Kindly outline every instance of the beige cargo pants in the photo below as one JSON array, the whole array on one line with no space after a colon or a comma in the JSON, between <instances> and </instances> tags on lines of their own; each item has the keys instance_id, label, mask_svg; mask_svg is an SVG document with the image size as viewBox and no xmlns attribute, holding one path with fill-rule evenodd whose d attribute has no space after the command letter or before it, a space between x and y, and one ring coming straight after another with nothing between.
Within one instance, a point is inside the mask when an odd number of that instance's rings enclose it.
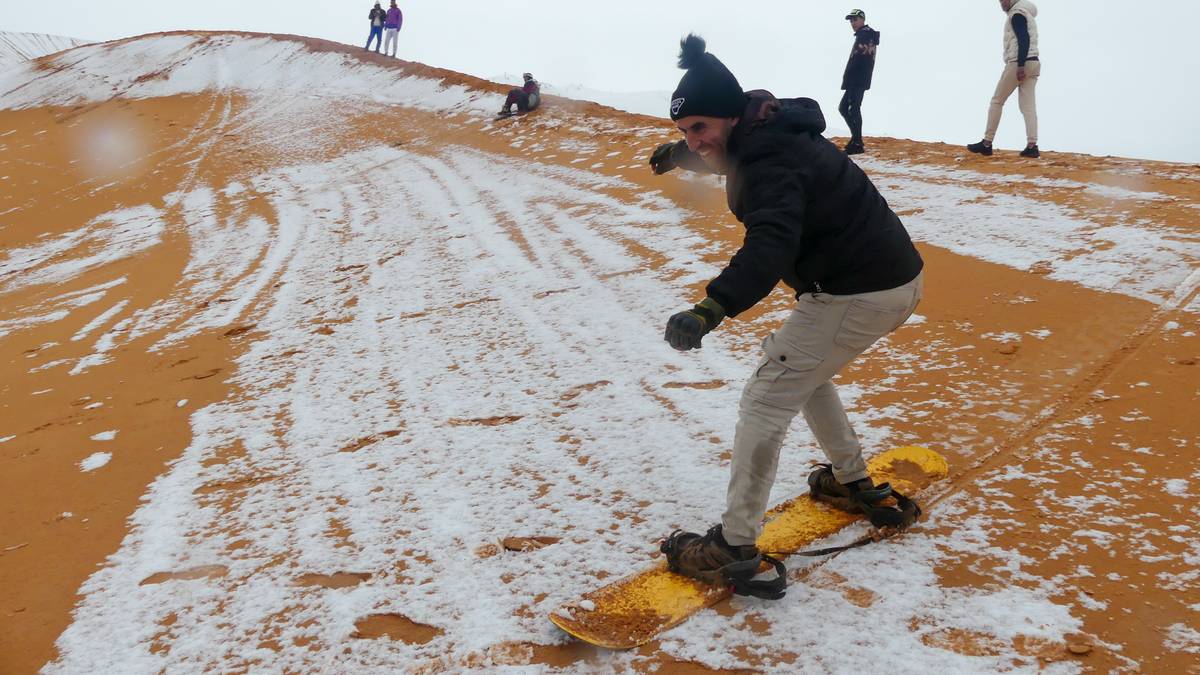
<instances>
[{"instance_id":1,"label":"beige cargo pants","mask_svg":"<svg viewBox=\"0 0 1200 675\"><path fill-rule=\"evenodd\" d=\"M988 110L987 124L984 137L989 143L993 141L997 132L1004 105L1014 90L1018 90L1018 106L1024 118L1028 145L1038 144L1038 125L1036 107L1036 87L1040 72L1040 61L1027 61L1025 67L1026 75L1023 81L1017 80L1017 63L1013 62L1007 64L998 82Z\"/></svg>"},{"instance_id":2,"label":"beige cargo pants","mask_svg":"<svg viewBox=\"0 0 1200 675\"><path fill-rule=\"evenodd\" d=\"M923 295L923 273L905 285L885 291L839 296L822 293L801 295L793 312L781 327L763 341L765 353L743 391L736 426L726 510L722 518L724 538L732 545L754 544L757 539L777 470L780 448L791 421L801 411L831 465L836 478L844 483L868 476L860 442L849 421L831 379L836 373L880 338L895 330L909 318Z\"/></svg>"}]
</instances>

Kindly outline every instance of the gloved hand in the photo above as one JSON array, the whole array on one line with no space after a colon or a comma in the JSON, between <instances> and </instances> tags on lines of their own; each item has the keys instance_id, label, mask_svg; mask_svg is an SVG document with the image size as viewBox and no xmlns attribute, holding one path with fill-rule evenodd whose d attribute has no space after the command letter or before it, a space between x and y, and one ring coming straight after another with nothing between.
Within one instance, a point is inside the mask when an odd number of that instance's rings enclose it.
<instances>
[{"instance_id":1,"label":"gloved hand","mask_svg":"<svg viewBox=\"0 0 1200 675\"><path fill-rule=\"evenodd\" d=\"M668 321L664 338L674 349L681 351L700 348L702 337L716 327L726 314L719 303L711 298L706 298L691 309L672 315Z\"/></svg>"},{"instance_id":2,"label":"gloved hand","mask_svg":"<svg viewBox=\"0 0 1200 675\"><path fill-rule=\"evenodd\" d=\"M672 151L676 143L674 142L668 142L660 145L651 155L649 162L655 174L660 175L670 171L677 167L671 158Z\"/></svg>"}]
</instances>

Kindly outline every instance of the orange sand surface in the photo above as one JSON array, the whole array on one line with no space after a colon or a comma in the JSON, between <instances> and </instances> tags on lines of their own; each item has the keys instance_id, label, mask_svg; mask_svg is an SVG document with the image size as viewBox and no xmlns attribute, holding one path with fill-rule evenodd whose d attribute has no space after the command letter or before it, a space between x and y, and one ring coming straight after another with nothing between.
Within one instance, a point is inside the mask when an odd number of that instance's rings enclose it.
<instances>
[{"instance_id":1,"label":"orange sand surface","mask_svg":"<svg viewBox=\"0 0 1200 675\"><path fill-rule=\"evenodd\" d=\"M182 289L193 245L184 204L168 196L202 186L249 185L236 201L218 195L210 206L216 218L258 218L275 232L284 218L265 193L256 195L252 177L286 165L319 163L383 145L420 157L438 158L451 147L619 178L595 190L627 202L648 191L688 209L682 226L715 245L704 249L703 264L718 265L737 249L742 228L728 215L719 183L653 175L644 165L650 148L674 136L670 122L623 113L599 105L550 98L535 114L498 123L484 117L391 105L326 105L287 148L255 141L287 110L272 110L235 88L131 99L116 91L104 101L0 110L0 210L0 252L18 250L66 235L113 211L149 203L166 225L156 245L47 283L20 283L27 274L95 254L96 243L71 246L35 267L0 271L0 439L0 548L0 672L29 674L60 657L55 642L71 624L84 582L120 548L145 494L193 442L192 414L210 404L246 397L232 377L256 340L277 276L235 315L162 345L161 340L232 300L238 282L269 261L262 253L238 276L218 279L191 294ZM927 183L985 191L987 200L1020 195L1100 224L1130 223L1190 242L1192 280L1154 300L1056 278L1050 262L1016 267L959 253L930 240L917 244L927 263L923 323L897 332L879 358L863 357L841 374L840 383L869 385L851 406L853 412L901 410L902 423L891 419L893 445L917 443L935 448L950 460L951 477L925 499L927 512L954 502L954 523L986 517L987 544L1023 555L1022 578L1016 580L987 555L955 554L935 570L943 588L998 588L1052 578L1051 599L1079 621L1079 630L1060 640L1001 638L985 630L909 625L927 647L980 657L1013 651L1031 660L1099 671L1196 672L1197 649L1166 639L1174 626L1200 627L1200 554L1193 531L1200 436L1200 338L1196 333L1200 167L1046 152L1034 163L1007 152L978 159L957 146L872 137L864 165L886 196L899 174L873 171L873 160L937 169ZM554 645L506 639L474 652L403 665L430 672L524 664L605 668L606 655L564 640ZM273 565L292 566L303 587L350 590L453 553L400 544L394 569L303 569L282 553ZM391 640L419 646L445 631L386 608L361 616L344 641ZM282 37L404 74L435 78L498 98L506 87L321 41ZM752 352L791 300L782 287L747 316L723 326L733 351ZM825 562L794 571L792 585L834 590L857 608L870 608L880 598ZM668 257L630 236L613 237L644 271L660 270L682 299L700 297L704 282L668 267ZM233 511L250 488L277 476L249 473L197 489L198 504ZM536 555L584 532L509 532L543 540L489 548L465 540L474 557ZM226 562L157 570L141 584L233 582ZM705 665L676 658L654 641L624 664L638 671L711 672ZM809 657L785 649L745 650L737 656L747 671L792 669ZM153 329L125 340L119 321L174 297L180 299ZM491 415L445 414L445 426L484 431L517 423L521 415L499 410ZM726 602L715 611L773 645L780 641L760 613L739 614ZM93 140L106 132L138 139L139 148L125 161L111 161ZM390 427L362 428L357 447L401 439L415 420L398 418ZM105 446L93 436L119 428L114 462L91 473L79 464ZM662 391L737 391L740 381L681 379ZM538 223L500 222L516 250L537 253L526 236ZM71 295L120 278L102 303L74 308ZM563 441L579 472L593 470L589 440ZM247 449L234 443L204 461L217 465L251 461ZM304 330L337 341L345 319L333 314ZM114 346L95 364L71 374L109 330ZM489 300L487 288L441 299L444 308ZM334 519L328 535L354 546L354 522ZM328 274L345 276L348 298L358 298L356 271L331 262ZM949 534L952 522L937 522L898 539ZM165 620L150 652L169 652L175 642ZM709 445L715 462L727 457L732 427ZM686 425L687 416L662 397L660 414ZM224 661L232 672L254 670L257 656ZM265 630L258 646L274 650L303 648L278 642ZM553 599L533 598L522 611L543 615ZM279 353L299 370L314 355ZM640 524L646 507L629 504L621 512ZM126 303L98 326L92 322L118 300ZM1185 481L1192 493L1164 489L1167 480ZM919 209L896 207L904 220L921 217ZM592 269L596 262L579 249L577 265ZM1123 189L1113 193L1079 188L1079 183ZM1023 178L1062 181L1031 189ZM906 367L903 355L917 355L919 367Z\"/></svg>"}]
</instances>

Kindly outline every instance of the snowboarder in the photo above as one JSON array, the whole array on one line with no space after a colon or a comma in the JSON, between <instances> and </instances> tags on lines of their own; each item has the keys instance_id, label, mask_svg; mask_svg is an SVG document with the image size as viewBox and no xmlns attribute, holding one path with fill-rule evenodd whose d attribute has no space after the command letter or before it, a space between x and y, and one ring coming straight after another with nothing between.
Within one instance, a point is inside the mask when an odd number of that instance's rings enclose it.
<instances>
[{"instance_id":1,"label":"snowboarder","mask_svg":"<svg viewBox=\"0 0 1200 675\"><path fill-rule=\"evenodd\" d=\"M398 7L395 0L391 0L390 6L386 13L384 26L385 32L385 37L383 50L386 55L390 48L390 56L396 57L398 37L398 33L401 27L403 19L401 11Z\"/></svg>"},{"instance_id":2,"label":"snowboarder","mask_svg":"<svg viewBox=\"0 0 1200 675\"><path fill-rule=\"evenodd\" d=\"M841 87L845 92L840 102L838 110L850 129L851 138L844 148L846 154L858 154L865 151L862 135L862 124L861 107L865 91L870 89L877 48L879 44L880 33L867 26L865 12L860 9L853 9L846 16L855 35L855 40L844 73Z\"/></svg>"},{"instance_id":3,"label":"snowboarder","mask_svg":"<svg viewBox=\"0 0 1200 675\"><path fill-rule=\"evenodd\" d=\"M734 438L726 509L720 523L704 534L676 533L663 546L673 570L710 582L747 582L763 559L756 545L785 434L794 416L802 412L829 462L808 477L813 496L859 510L874 508L889 494L885 486L875 487L867 472L860 442L845 412L831 379L856 356L907 321L923 294L923 262L902 223L861 169L821 134L826 124L813 99L777 99L765 90L743 91L735 77L695 34L682 40L679 66L686 70L672 98L669 112L685 139L657 147L649 162L657 175L677 167L725 175L728 208L745 227L744 242L721 273L706 286L707 298L668 319L664 339L676 350L700 349L702 338L725 319L740 315L770 293L781 279L796 292L797 304L788 318L763 343L764 354L743 390Z\"/></svg>"},{"instance_id":4,"label":"snowboarder","mask_svg":"<svg viewBox=\"0 0 1200 675\"><path fill-rule=\"evenodd\" d=\"M540 103L540 85L533 77L531 73L523 73L524 85L520 87L515 87L510 90L504 104L499 113L504 116L512 113L511 107L516 103L518 112L525 113L537 108Z\"/></svg>"},{"instance_id":5,"label":"snowboarder","mask_svg":"<svg viewBox=\"0 0 1200 675\"><path fill-rule=\"evenodd\" d=\"M1019 108L1025 120L1027 145L1020 153L1021 157L1039 158L1035 89L1040 73L1036 6L1028 0L999 0L1002 9L1006 15L1003 34L1003 45L1005 66L990 103L984 137L981 141L967 145L967 149L971 152L989 156L993 154L992 144L1000 121L1004 105L1014 89L1018 90Z\"/></svg>"},{"instance_id":6,"label":"snowboarder","mask_svg":"<svg viewBox=\"0 0 1200 675\"><path fill-rule=\"evenodd\" d=\"M370 33L364 51L369 51L372 40L376 43L375 52L379 53L381 47L383 26L386 20L386 15L379 2L376 2L368 17L370 24Z\"/></svg>"}]
</instances>

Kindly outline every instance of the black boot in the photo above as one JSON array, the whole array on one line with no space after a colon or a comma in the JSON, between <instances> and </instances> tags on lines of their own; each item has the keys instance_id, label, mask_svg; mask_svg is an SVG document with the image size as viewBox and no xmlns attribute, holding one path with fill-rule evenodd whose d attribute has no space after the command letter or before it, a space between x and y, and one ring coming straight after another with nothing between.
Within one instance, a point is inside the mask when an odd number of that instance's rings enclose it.
<instances>
[{"instance_id":1,"label":"black boot","mask_svg":"<svg viewBox=\"0 0 1200 675\"><path fill-rule=\"evenodd\" d=\"M850 155L861 154L865 152L864 144L861 139L857 140L853 139L848 142L844 148L845 154Z\"/></svg>"},{"instance_id":2,"label":"black boot","mask_svg":"<svg viewBox=\"0 0 1200 675\"><path fill-rule=\"evenodd\" d=\"M878 528L888 527L905 528L921 515L921 510L916 502L894 491L888 483L875 486L869 477L846 484L837 481L829 464L822 464L809 475L810 495L816 500L828 503L842 511L865 514L873 525ZM890 498L892 502L884 504Z\"/></svg>"},{"instance_id":3,"label":"black boot","mask_svg":"<svg viewBox=\"0 0 1200 675\"><path fill-rule=\"evenodd\" d=\"M1030 158L1036 158L1040 157L1040 153L1037 144L1029 144L1025 149L1020 152L1020 156Z\"/></svg>"},{"instance_id":4,"label":"black boot","mask_svg":"<svg viewBox=\"0 0 1200 675\"><path fill-rule=\"evenodd\" d=\"M980 142L969 144L966 147L970 152L980 154L986 156L990 156L993 154L992 143L986 140L981 140Z\"/></svg>"}]
</instances>

